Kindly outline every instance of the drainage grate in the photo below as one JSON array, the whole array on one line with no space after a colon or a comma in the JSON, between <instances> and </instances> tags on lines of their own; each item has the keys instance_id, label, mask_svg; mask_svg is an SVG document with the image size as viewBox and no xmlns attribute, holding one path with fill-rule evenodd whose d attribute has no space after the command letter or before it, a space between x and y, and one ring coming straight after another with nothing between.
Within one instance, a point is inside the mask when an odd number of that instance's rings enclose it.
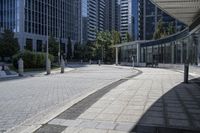
<instances>
[{"instance_id":1,"label":"drainage grate","mask_svg":"<svg viewBox=\"0 0 200 133\"><path fill-rule=\"evenodd\" d=\"M136 75L130 76L124 79L122 79L111 84L101 89L90 95L81 101L75 104L67 110L62 113L55 118L61 119L74 120L76 119L84 112L89 108L101 98L107 93L111 90L115 88L119 85L123 83L124 82L128 81L129 79L134 77L137 76L143 72L139 71L138 72Z\"/></svg>"},{"instance_id":2,"label":"drainage grate","mask_svg":"<svg viewBox=\"0 0 200 133\"><path fill-rule=\"evenodd\" d=\"M60 133L64 131L67 127L63 126L60 126L47 124L45 125L44 125L36 131L33 133Z\"/></svg>"}]
</instances>

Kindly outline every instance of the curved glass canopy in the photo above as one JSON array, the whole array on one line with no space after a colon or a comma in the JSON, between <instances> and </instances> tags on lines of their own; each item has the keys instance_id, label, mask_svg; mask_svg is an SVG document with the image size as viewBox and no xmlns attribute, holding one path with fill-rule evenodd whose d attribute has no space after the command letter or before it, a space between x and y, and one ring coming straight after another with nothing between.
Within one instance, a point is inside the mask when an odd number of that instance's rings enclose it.
<instances>
[{"instance_id":1,"label":"curved glass canopy","mask_svg":"<svg viewBox=\"0 0 200 133\"><path fill-rule=\"evenodd\" d=\"M170 15L176 18L182 22L189 26L200 16L200 0L150 0L153 2L164 11Z\"/></svg>"}]
</instances>

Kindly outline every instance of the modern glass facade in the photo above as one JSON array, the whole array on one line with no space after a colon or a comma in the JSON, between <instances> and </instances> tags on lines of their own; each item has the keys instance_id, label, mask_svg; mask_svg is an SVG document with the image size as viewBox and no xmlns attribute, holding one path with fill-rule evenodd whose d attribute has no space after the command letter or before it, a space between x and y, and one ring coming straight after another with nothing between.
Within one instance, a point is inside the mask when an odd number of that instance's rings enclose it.
<instances>
[{"instance_id":1,"label":"modern glass facade","mask_svg":"<svg viewBox=\"0 0 200 133\"><path fill-rule=\"evenodd\" d=\"M79 29L79 39L78 41L83 44L87 42L88 41L94 41L96 38L96 34L99 30L100 31L104 30L104 23L105 15L104 11L105 5L105 0L78 0L79 6L79 14L78 21L80 22Z\"/></svg>"},{"instance_id":2,"label":"modern glass facade","mask_svg":"<svg viewBox=\"0 0 200 133\"><path fill-rule=\"evenodd\" d=\"M120 34L121 32L122 41L125 40L126 36L126 35L128 32L132 39L136 38L135 37L135 32L136 34L135 30L137 29L137 21L138 17L137 13L138 11L137 4L138 6L137 1L138 0L121 0L120 3Z\"/></svg>"},{"instance_id":3,"label":"modern glass facade","mask_svg":"<svg viewBox=\"0 0 200 133\"><path fill-rule=\"evenodd\" d=\"M168 27L171 22L175 28L175 32L178 31L183 30L185 27L186 26L182 23L181 23L172 17L167 14L157 7L149 0L142 0L143 7L142 7L144 11L143 18L143 30L140 30L141 33L139 34L143 34L143 38L140 38L140 40L151 40L153 39L153 35L156 29L156 25L157 25L159 20L162 20L164 27Z\"/></svg>"},{"instance_id":4,"label":"modern glass facade","mask_svg":"<svg viewBox=\"0 0 200 133\"><path fill-rule=\"evenodd\" d=\"M106 1L105 6L105 30L112 31L112 30L119 31L119 27L120 23L119 25L120 17L120 5L119 0L106 0L105 3Z\"/></svg>"},{"instance_id":5,"label":"modern glass facade","mask_svg":"<svg viewBox=\"0 0 200 133\"><path fill-rule=\"evenodd\" d=\"M12 29L16 34L16 38L17 36L22 49L27 43L31 43L34 51L38 50L37 46L42 43L43 44L47 43L46 42L47 28L48 26L48 33L49 37L50 35L60 40L60 38L63 43L66 43L68 38L69 38L73 41L77 40L77 34L78 34L76 29L77 19L75 13L76 4L75 1L67 0L42 0L44 1L38 0L0 0L0 7L1 5L0 11L1 17L0 22L0 26L4 29Z\"/></svg>"},{"instance_id":6,"label":"modern glass facade","mask_svg":"<svg viewBox=\"0 0 200 133\"><path fill-rule=\"evenodd\" d=\"M127 33L132 36L132 40L151 40L153 39L153 35L156 29L156 26L159 20L162 20L164 23L164 27L168 27L168 26L171 22L175 28L176 31L181 31L179 30L185 28L184 25L165 13L157 7L149 0L121 0L120 7L121 5L120 12L120 30L122 38L122 40L124 40ZM181 28L179 27L184 26Z\"/></svg>"},{"instance_id":7,"label":"modern glass facade","mask_svg":"<svg viewBox=\"0 0 200 133\"><path fill-rule=\"evenodd\" d=\"M199 30L194 33L190 35L187 29L181 32L165 38L159 40L142 42L138 42L127 45L121 46L120 48L121 52L120 61L123 62L130 63L132 62L132 58L133 58L136 63L137 61L138 55L139 57L138 63L142 64L151 64L155 63L166 64L183 64L186 60L187 59L189 60L190 64L197 65L200 63L200 30ZM139 50L138 48L139 45Z\"/></svg>"},{"instance_id":8,"label":"modern glass facade","mask_svg":"<svg viewBox=\"0 0 200 133\"><path fill-rule=\"evenodd\" d=\"M0 0L0 28L3 29L11 29L12 31L19 32L19 10L17 9L21 8L19 6L19 0Z\"/></svg>"},{"instance_id":9,"label":"modern glass facade","mask_svg":"<svg viewBox=\"0 0 200 133\"><path fill-rule=\"evenodd\" d=\"M187 3L183 0L175 1L163 0L159 0L153 1L165 10L171 14L184 23L184 24L176 20L175 18L171 17L163 11L158 8L148 0L140 0L139 5L140 9L139 16L139 33L140 41L136 41L120 44L115 46L116 48L116 64L119 64L119 61L122 64L132 65L133 60L137 66L143 66L154 65L158 64L161 66L169 66L172 64L183 64L188 60L190 64L200 66L200 26L199 22L200 22L199 12L198 8L199 2L198 0L189 0ZM157 24L160 19L164 22L164 27L166 27L171 23L174 28L175 26L175 33L157 40L152 40L153 34L155 30ZM170 3L167 5L166 7L166 3ZM184 6L187 9L183 9Z\"/></svg>"}]
</instances>

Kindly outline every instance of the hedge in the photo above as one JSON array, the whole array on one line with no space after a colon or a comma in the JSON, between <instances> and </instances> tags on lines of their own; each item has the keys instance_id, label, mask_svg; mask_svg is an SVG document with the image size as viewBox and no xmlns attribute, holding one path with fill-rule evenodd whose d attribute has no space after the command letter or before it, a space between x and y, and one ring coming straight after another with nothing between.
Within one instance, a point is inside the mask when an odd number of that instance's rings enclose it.
<instances>
[{"instance_id":1,"label":"hedge","mask_svg":"<svg viewBox=\"0 0 200 133\"><path fill-rule=\"evenodd\" d=\"M16 68L18 68L18 61L21 57L23 59L24 63L24 67L25 69L34 68L44 68L46 65L46 53L38 52L24 51L24 52L16 54L17 55L14 55L12 59L13 59L13 66ZM52 63L54 60L54 56L49 54L49 58L51 61Z\"/></svg>"}]
</instances>

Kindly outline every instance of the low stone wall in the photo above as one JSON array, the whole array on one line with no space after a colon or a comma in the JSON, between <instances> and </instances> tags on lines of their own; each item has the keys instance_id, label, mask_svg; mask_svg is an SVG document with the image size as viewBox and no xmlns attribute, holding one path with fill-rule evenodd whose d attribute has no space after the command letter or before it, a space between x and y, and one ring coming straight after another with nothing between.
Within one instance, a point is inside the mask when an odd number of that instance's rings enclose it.
<instances>
[{"instance_id":1,"label":"low stone wall","mask_svg":"<svg viewBox=\"0 0 200 133\"><path fill-rule=\"evenodd\" d=\"M121 62L120 65L125 66L131 66L134 65L130 62ZM139 65L135 62L134 66L135 64L136 68L137 66L142 67L146 67L146 63L139 63Z\"/></svg>"}]
</instances>

